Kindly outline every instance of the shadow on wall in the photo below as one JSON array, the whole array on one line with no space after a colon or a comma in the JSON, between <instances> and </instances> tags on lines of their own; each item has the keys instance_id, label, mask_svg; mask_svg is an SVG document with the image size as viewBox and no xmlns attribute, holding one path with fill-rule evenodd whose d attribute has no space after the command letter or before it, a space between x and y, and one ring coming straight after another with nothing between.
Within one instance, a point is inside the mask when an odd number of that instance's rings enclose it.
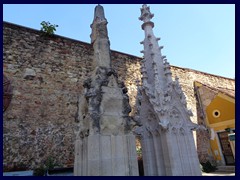
<instances>
[{"instance_id":1,"label":"shadow on wall","mask_svg":"<svg viewBox=\"0 0 240 180\"><path fill-rule=\"evenodd\" d=\"M207 131L198 130L197 132L196 130L196 138L197 150L198 156L200 163L204 163L208 162L209 159L208 150L210 147L209 136L209 132ZM202 125L205 127L206 127L205 120L204 121L205 113L202 106L200 97L199 96L197 89L198 87L195 86L194 88L196 101L197 119L197 123L198 125Z\"/></svg>"},{"instance_id":2,"label":"shadow on wall","mask_svg":"<svg viewBox=\"0 0 240 180\"><path fill-rule=\"evenodd\" d=\"M141 82L141 69L140 71L141 65L141 58L134 56L122 53L117 52L115 51L111 51L111 56L112 68L117 72L120 81L123 81L128 90L129 102L132 109L131 113L130 111L130 116L134 116L136 112L136 108L135 103L136 105L137 89L137 82Z\"/></svg>"}]
</instances>

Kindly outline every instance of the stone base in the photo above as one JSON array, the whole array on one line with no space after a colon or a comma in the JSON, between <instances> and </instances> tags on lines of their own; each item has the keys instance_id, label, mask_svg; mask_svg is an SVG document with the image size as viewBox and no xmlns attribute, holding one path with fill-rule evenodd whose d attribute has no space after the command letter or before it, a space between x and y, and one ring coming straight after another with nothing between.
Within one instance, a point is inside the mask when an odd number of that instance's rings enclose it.
<instances>
[{"instance_id":1,"label":"stone base","mask_svg":"<svg viewBox=\"0 0 240 180\"><path fill-rule=\"evenodd\" d=\"M74 175L77 176L138 176L138 169L136 149L135 140L135 136L131 135L119 135L115 136L107 135L91 135L85 138L77 140L75 146L75 152Z\"/></svg>"},{"instance_id":2,"label":"stone base","mask_svg":"<svg viewBox=\"0 0 240 180\"><path fill-rule=\"evenodd\" d=\"M169 176L200 176L202 175L200 165L197 154L196 150L192 133L189 133L191 132L183 134L165 133L164 136L168 151L169 155L169 157L168 161L165 160L166 171L166 175Z\"/></svg>"},{"instance_id":3,"label":"stone base","mask_svg":"<svg viewBox=\"0 0 240 180\"><path fill-rule=\"evenodd\" d=\"M144 175L147 176L202 176L201 172L200 165L197 155L196 149L194 145L194 141L191 133L181 134L176 134L168 132L161 132L161 134L150 134L143 136L141 141L143 152L142 150L143 155Z\"/></svg>"}]
</instances>

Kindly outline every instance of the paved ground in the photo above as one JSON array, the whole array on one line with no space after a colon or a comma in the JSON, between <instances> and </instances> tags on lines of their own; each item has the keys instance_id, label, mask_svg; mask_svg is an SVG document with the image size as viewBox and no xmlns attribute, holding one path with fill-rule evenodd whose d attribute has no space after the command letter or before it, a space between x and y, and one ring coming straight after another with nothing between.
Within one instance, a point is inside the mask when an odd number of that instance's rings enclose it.
<instances>
[{"instance_id":1,"label":"paved ground","mask_svg":"<svg viewBox=\"0 0 240 180\"><path fill-rule=\"evenodd\" d=\"M203 171L202 175L205 176L235 176L235 173L229 172L219 172L205 173Z\"/></svg>"},{"instance_id":2,"label":"paved ground","mask_svg":"<svg viewBox=\"0 0 240 180\"><path fill-rule=\"evenodd\" d=\"M32 176L33 175L33 171L17 171L15 172L5 172L4 171L3 176Z\"/></svg>"},{"instance_id":3,"label":"paved ground","mask_svg":"<svg viewBox=\"0 0 240 180\"><path fill-rule=\"evenodd\" d=\"M17 172L13 172L3 173L3 176L32 176L33 171L21 171ZM235 173L225 172L214 172L210 173L202 173L203 176L235 176ZM69 172L65 173L59 173L52 175L49 176L73 176L73 173L72 172Z\"/></svg>"}]
</instances>

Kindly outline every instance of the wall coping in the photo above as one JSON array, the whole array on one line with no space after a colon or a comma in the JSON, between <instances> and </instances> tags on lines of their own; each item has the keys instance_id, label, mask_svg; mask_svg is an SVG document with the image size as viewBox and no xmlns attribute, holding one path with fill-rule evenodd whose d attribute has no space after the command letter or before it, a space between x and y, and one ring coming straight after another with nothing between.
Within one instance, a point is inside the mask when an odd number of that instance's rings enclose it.
<instances>
[{"instance_id":1,"label":"wall coping","mask_svg":"<svg viewBox=\"0 0 240 180\"><path fill-rule=\"evenodd\" d=\"M221 87L214 87L210 86L198 81L194 81L194 86L196 86L195 82L196 83L201 84L203 86L211 90L212 91L217 92L215 93L219 93L219 92L228 96L234 99L235 99L235 94L235 89L227 89L227 88L223 90ZM229 90L234 92L234 93L230 94L232 93L228 92Z\"/></svg>"}]
</instances>

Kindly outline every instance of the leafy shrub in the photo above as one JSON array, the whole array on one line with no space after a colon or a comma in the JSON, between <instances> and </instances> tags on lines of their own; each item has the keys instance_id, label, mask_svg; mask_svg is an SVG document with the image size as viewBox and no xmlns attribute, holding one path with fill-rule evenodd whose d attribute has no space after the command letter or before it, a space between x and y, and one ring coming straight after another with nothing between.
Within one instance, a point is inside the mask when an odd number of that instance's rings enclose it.
<instances>
[{"instance_id":1,"label":"leafy shrub","mask_svg":"<svg viewBox=\"0 0 240 180\"><path fill-rule=\"evenodd\" d=\"M53 157L49 156L44 163L45 164L43 164L39 167L35 169L34 168L33 175L36 176L44 176L48 174L46 173L50 170L53 170L56 166L60 166L54 161Z\"/></svg>"},{"instance_id":2,"label":"leafy shrub","mask_svg":"<svg viewBox=\"0 0 240 180\"><path fill-rule=\"evenodd\" d=\"M46 167L45 169L43 165L42 165L38 168L34 169L33 174L33 176L44 176L46 172Z\"/></svg>"},{"instance_id":3,"label":"leafy shrub","mask_svg":"<svg viewBox=\"0 0 240 180\"><path fill-rule=\"evenodd\" d=\"M45 162L45 166L47 170L51 170L54 169L55 166L59 166L58 165L50 155Z\"/></svg>"},{"instance_id":4,"label":"leafy shrub","mask_svg":"<svg viewBox=\"0 0 240 180\"><path fill-rule=\"evenodd\" d=\"M207 173L212 172L213 172L217 169L215 165L214 167L208 160L206 163L201 163L202 169L202 171Z\"/></svg>"},{"instance_id":5,"label":"leafy shrub","mask_svg":"<svg viewBox=\"0 0 240 180\"><path fill-rule=\"evenodd\" d=\"M42 31L44 35L52 36L56 30L56 26L57 27L59 26L54 24L53 25L49 22L43 21L40 23L42 27L41 26L41 31Z\"/></svg>"}]
</instances>

